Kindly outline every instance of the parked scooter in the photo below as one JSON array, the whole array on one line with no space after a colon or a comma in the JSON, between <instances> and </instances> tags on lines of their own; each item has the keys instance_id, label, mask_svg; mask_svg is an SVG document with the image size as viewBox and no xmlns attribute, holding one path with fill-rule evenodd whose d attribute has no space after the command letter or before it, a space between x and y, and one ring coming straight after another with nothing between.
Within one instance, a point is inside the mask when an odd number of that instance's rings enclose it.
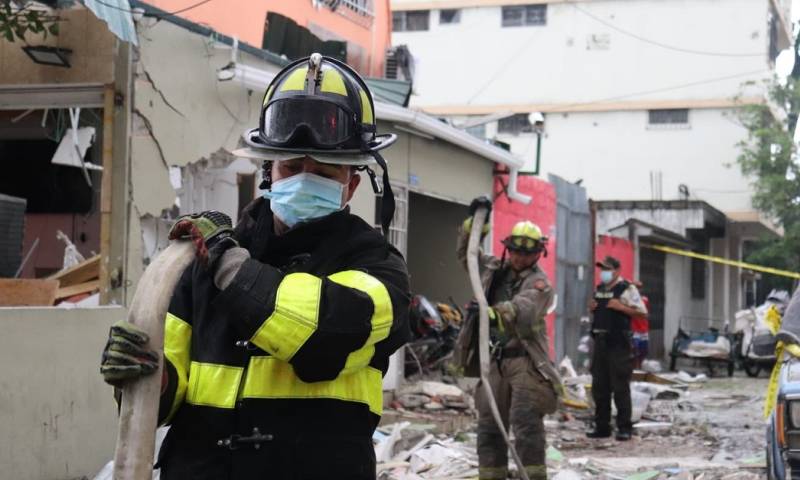
<instances>
[{"instance_id":1,"label":"parked scooter","mask_svg":"<svg viewBox=\"0 0 800 480\"><path fill-rule=\"evenodd\" d=\"M736 331L742 334L740 357L740 362L747 375L751 377L757 377L762 370L770 372L776 360L775 356L776 338L772 333L766 321L767 312L773 305L782 316L789 301L789 293L784 290L772 290L762 305L753 308L742 310L736 313L735 318Z\"/></svg>"}]
</instances>

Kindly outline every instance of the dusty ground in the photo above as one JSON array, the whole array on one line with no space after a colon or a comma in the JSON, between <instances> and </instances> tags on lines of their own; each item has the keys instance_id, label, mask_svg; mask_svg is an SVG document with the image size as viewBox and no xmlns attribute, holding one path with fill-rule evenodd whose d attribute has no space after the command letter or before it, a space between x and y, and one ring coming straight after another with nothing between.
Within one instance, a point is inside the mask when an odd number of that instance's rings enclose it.
<instances>
[{"instance_id":1,"label":"dusty ground","mask_svg":"<svg viewBox=\"0 0 800 480\"><path fill-rule=\"evenodd\" d=\"M548 463L550 478L561 480L586 479L609 479L642 480L674 478L685 480L744 480L766 478L764 468L765 426L762 411L767 382L766 373L757 379L748 378L739 371L733 378L715 377L705 382L689 385L679 399L652 400L645 414L644 422L668 422L668 426L641 428L631 442L586 439L585 432L590 427L591 413L586 410L571 410L553 416L546 421L549 441ZM397 452L410 449L429 435L433 438L418 453L405 459L411 464L383 470L382 479L448 478L453 479L477 478L477 458L475 454L474 411L453 409L435 410L420 408L409 411L400 408L387 411L382 424L389 427L387 434L397 422L409 422L409 427L401 434L392 456L396 460Z\"/></svg>"}]
</instances>

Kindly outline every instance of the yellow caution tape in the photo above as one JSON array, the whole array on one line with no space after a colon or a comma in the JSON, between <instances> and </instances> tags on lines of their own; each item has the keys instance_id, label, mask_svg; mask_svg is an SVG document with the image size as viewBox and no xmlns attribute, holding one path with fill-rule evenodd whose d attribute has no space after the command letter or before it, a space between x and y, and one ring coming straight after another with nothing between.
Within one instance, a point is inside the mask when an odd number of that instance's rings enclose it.
<instances>
[{"instance_id":1,"label":"yellow caution tape","mask_svg":"<svg viewBox=\"0 0 800 480\"><path fill-rule=\"evenodd\" d=\"M776 357L776 361L771 373L764 406L764 417L765 419L769 417L776 404L778 389L778 378L782 362L781 360L783 355L784 347L783 342L778 342L775 353Z\"/></svg>"},{"instance_id":2,"label":"yellow caution tape","mask_svg":"<svg viewBox=\"0 0 800 480\"><path fill-rule=\"evenodd\" d=\"M768 418L776 404L778 389L778 379L782 363L784 351L795 357L800 358L800 345L792 344L787 345L780 341L776 344L775 356L776 360L770 376L764 408L764 418ZM781 316L776 307L772 304L767 311L765 321L771 333L774 335L778 333L782 320Z\"/></svg>"},{"instance_id":3,"label":"yellow caution tape","mask_svg":"<svg viewBox=\"0 0 800 480\"><path fill-rule=\"evenodd\" d=\"M732 260L720 257L701 254L687 250L678 249L661 245L655 245L641 244L642 247L667 253L699 259L715 263L737 267L790 278L800 279L800 273L767 267L750 263Z\"/></svg>"},{"instance_id":4,"label":"yellow caution tape","mask_svg":"<svg viewBox=\"0 0 800 480\"><path fill-rule=\"evenodd\" d=\"M780 328L781 322L781 316L775 305L770 305L765 315L765 322L770 331L773 336L777 334Z\"/></svg>"}]
</instances>

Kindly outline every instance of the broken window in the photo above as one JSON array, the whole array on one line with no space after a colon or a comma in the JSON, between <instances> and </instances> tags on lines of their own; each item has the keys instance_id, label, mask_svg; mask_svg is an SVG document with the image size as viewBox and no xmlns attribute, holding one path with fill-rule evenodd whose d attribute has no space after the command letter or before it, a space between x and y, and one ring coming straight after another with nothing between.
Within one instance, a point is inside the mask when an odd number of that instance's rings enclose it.
<instances>
[{"instance_id":1,"label":"broken window","mask_svg":"<svg viewBox=\"0 0 800 480\"><path fill-rule=\"evenodd\" d=\"M392 13L393 31L397 32L406 31L425 31L429 30L429 22L430 10L414 10L410 11L397 11Z\"/></svg>"},{"instance_id":2,"label":"broken window","mask_svg":"<svg viewBox=\"0 0 800 480\"><path fill-rule=\"evenodd\" d=\"M689 121L688 117L689 113L689 109L660 109L656 110L648 110L648 121L650 125L688 125Z\"/></svg>"},{"instance_id":3,"label":"broken window","mask_svg":"<svg viewBox=\"0 0 800 480\"><path fill-rule=\"evenodd\" d=\"M533 131L533 126L530 122L528 113L519 113L499 120L498 123L498 133L503 133L517 135L521 133L529 133Z\"/></svg>"},{"instance_id":4,"label":"broken window","mask_svg":"<svg viewBox=\"0 0 800 480\"><path fill-rule=\"evenodd\" d=\"M78 146L73 141L69 111L65 109L37 110L0 112L0 158L6 160L4 175L0 175L0 194L25 201L23 242L4 246L2 253L12 251L21 258L31 253L20 273L21 278L40 278L60 270L64 264L65 243L59 239L59 231L74 244L86 259L100 251L100 219L99 208L102 174L99 169L102 146L98 143L102 138L101 115L96 111L86 109L76 115ZM87 165L86 171L81 165L81 159Z\"/></svg>"},{"instance_id":5,"label":"broken window","mask_svg":"<svg viewBox=\"0 0 800 480\"><path fill-rule=\"evenodd\" d=\"M547 4L540 4L536 5L529 5L507 6L502 6L502 27L527 26L546 25L547 15Z\"/></svg>"},{"instance_id":6,"label":"broken window","mask_svg":"<svg viewBox=\"0 0 800 480\"><path fill-rule=\"evenodd\" d=\"M443 9L440 11L439 22L441 24L455 24L460 23L461 9Z\"/></svg>"}]
</instances>

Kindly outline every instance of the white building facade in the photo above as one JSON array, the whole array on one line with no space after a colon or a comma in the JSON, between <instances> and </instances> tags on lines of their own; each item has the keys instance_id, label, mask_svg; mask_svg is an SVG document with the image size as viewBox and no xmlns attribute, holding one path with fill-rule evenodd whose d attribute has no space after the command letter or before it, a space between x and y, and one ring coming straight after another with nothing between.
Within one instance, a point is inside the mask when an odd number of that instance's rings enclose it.
<instances>
[{"instance_id":1,"label":"white building facade","mask_svg":"<svg viewBox=\"0 0 800 480\"><path fill-rule=\"evenodd\" d=\"M737 145L747 134L737 121L734 106L765 101L762 87L747 84L771 77L776 55L790 44L788 5L781 0L589 0L579 1L459 0L392 0L394 26L393 45L407 45L414 58L414 93L411 107L451 118L457 125L489 114L518 114L471 128L471 132L511 144L512 152L527 159L526 170L535 170L537 142L528 119L530 112L542 112L545 121L541 147L541 174L553 173L572 181L581 180L593 199L665 199L688 198L705 200L723 212L751 211L749 183L736 166Z\"/></svg>"}]
</instances>

